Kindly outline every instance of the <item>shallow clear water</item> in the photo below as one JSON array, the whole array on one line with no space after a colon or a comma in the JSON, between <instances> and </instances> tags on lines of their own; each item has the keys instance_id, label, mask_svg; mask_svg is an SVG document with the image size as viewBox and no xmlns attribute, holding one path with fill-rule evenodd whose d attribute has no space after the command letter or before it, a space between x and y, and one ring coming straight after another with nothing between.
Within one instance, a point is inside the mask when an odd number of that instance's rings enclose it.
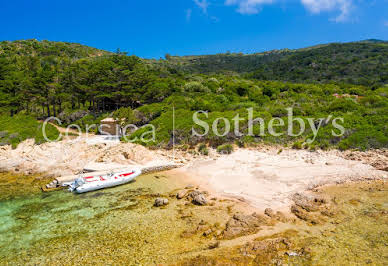
<instances>
[{"instance_id":1,"label":"shallow clear water","mask_svg":"<svg viewBox=\"0 0 388 266\"><path fill-rule=\"evenodd\" d=\"M312 260L313 264L327 264L331 263L345 265L353 265L357 264L362 265L388 265L388 185L386 181L373 181L375 182L353 183L345 184L341 186L334 186L323 189L324 193L332 198L338 207L338 214L321 228L317 228L321 231L304 244L311 248Z\"/></svg>"},{"instance_id":2,"label":"shallow clear water","mask_svg":"<svg viewBox=\"0 0 388 266\"><path fill-rule=\"evenodd\" d=\"M152 206L157 193L165 194L175 189L176 185L165 177L156 178L152 175L140 177L133 183L110 189L78 195L63 191L41 193L36 191L0 200L0 264L6 263L24 263L39 264L60 262L66 264L89 262L102 263L124 262L133 263L151 263L156 260L162 262L180 253L193 249L195 238L182 240L179 234L188 226L185 222L176 218L176 206L173 201L167 208L156 208ZM18 186L14 182L13 187Z\"/></svg>"},{"instance_id":3,"label":"shallow clear water","mask_svg":"<svg viewBox=\"0 0 388 266\"><path fill-rule=\"evenodd\" d=\"M0 265L7 264L17 265L32 264L60 264L64 265L85 264L147 264L180 262L190 259L193 264L212 262L222 260L226 263L242 264L256 262L269 262L261 257L275 256L280 262L293 265L349 265L358 264L387 265L388 257L388 190L386 182L376 182L344 185L324 188L322 192L333 200L337 214L322 225L308 226L300 220L291 226L298 232L291 236L283 235L292 243L294 251L305 249L304 256L290 257L284 254L285 250L267 250L268 254L261 254L255 258L243 255L238 247L226 240L221 242L223 247L208 251L209 241L215 240L205 237L199 232L190 237L182 237L182 232L195 228L203 218L208 224L220 223L222 227L234 211L229 212L229 203L220 200L216 206L197 207L168 196L184 185L171 177L162 175L152 175L140 176L136 182L114 188L78 195L63 191L44 193L38 187L48 181L29 177L0 174ZM168 207L158 208L152 206L157 196L169 197L170 201ZM193 213L187 218L182 218L188 212ZM198 255L208 255L203 261Z\"/></svg>"}]
</instances>

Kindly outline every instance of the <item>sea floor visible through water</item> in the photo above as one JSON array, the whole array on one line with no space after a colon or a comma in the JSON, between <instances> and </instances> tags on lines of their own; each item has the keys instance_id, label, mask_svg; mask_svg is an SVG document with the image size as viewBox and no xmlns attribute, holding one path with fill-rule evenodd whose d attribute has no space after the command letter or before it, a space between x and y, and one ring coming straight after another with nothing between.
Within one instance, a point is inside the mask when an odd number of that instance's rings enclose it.
<instances>
[{"instance_id":1,"label":"sea floor visible through water","mask_svg":"<svg viewBox=\"0 0 388 266\"><path fill-rule=\"evenodd\" d=\"M202 208L195 212L196 206L185 206L183 202L174 200L176 191L182 185L163 174L141 176L135 182L118 187L79 195L71 193L65 190L45 193L39 191L39 186L46 182L35 177L15 176L11 174L1 174L0 181L0 233L0 264L8 263L13 264L82 264L86 263L109 264L139 264L162 263L177 261L186 256L185 253L196 252L202 249L206 249L209 241L200 237L181 238L182 232L198 222L196 217L182 217L182 210L193 209L199 219L203 218L209 221L214 221L225 216L226 208L214 208L210 211ZM170 202L168 206L159 208L153 206L156 197L170 197Z\"/></svg>"},{"instance_id":2,"label":"sea floor visible through water","mask_svg":"<svg viewBox=\"0 0 388 266\"><path fill-rule=\"evenodd\" d=\"M288 263L292 265L341 265L358 264L387 265L388 257L388 185L384 180L344 184L339 186L325 186L318 192L330 198L337 211L335 216L328 218L323 224L313 225L297 219L289 223L278 223L271 229L264 229L256 235L249 235L230 240L222 239L222 236L204 236L200 231L187 236L182 236L183 232L191 230L199 224L207 224L222 230L232 215L239 210L237 201L217 200L207 206L196 206L186 201L175 199L176 192L188 185L167 173L140 176L135 182L118 187L80 195L73 194L64 190L44 193L38 188L47 181L35 176L24 176L7 173L0 174L0 264L21 265L27 264L62 265L87 264L123 264L127 265L172 264L182 264L189 265L214 263L262 265L269 264ZM169 199L169 205L161 208L152 207L156 197L165 197ZM258 251L250 248L255 242L258 247L264 247ZM274 244L280 237L285 244ZM213 241L219 241L216 246Z\"/></svg>"}]
</instances>

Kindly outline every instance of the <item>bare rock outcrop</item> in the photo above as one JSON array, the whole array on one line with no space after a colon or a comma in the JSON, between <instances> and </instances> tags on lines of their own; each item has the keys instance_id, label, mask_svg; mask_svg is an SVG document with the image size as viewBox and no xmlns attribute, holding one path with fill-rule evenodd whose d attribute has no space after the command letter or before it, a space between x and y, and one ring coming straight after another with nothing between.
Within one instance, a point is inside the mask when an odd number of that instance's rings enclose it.
<instances>
[{"instance_id":1,"label":"bare rock outcrop","mask_svg":"<svg viewBox=\"0 0 388 266\"><path fill-rule=\"evenodd\" d=\"M185 198L188 192L186 190L182 190L178 192L176 196L177 199L181 199Z\"/></svg>"},{"instance_id":2,"label":"bare rock outcrop","mask_svg":"<svg viewBox=\"0 0 388 266\"><path fill-rule=\"evenodd\" d=\"M207 201L206 197L202 194L198 194L200 195L196 195L193 199L193 203L197 205L202 205L200 206L206 205L208 201Z\"/></svg>"},{"instance_id":3,"label":"bare rock outcrop","mask_svg":"<svg viewBox=\"0 0 388 266\"><path fill-rule=\"evenodd\" d=\"M268 217L254 213L251 215L236 214L227 222L226 227L223 233L224 238L229 239L237 237L246 234L252 234L257 232L260 230L260 226L267 225L270 219Z\"/></svg>"},{"instance_id":4,"label":"bare rock outcrop","mask_svg":"<svg viewBox=\"0 0 388 266\"><path fill-rule=\"evenodd\" d=\"M364 151L346 151L342 153L342 157L349 160L358 161L368 164L379 170L386 171L388 171L388 150L386 149L381 149L379 150L373 150L362 152Z\"/></svg>"},{"instance_id":5,"label":"bare rock outcrop","mask_svg":"<svg viewBox=\"0 0 388 266\"><path fill-rule=\"evenodd\" d=\"M308 211L297 205L292 205L291 207L291 211L294 215L300 219L312 224L320 224L324 221L322 217L317 213L312 213Z\"/></svg>"},{"instance_id":6,"label":"bare rock outcrop","mask_svg":"<svg viewBox=\"0 0 388 266\"><path fill-rule=\"evenodd\" d=\"M327 203L327 201L325 198L316 196L316 197L311 196L307 195L299 194L301 193L295 193L292 198L296 205L300 207L309 212L314 212L319 210L322 205Z\"/></svg>"},{"instance_id":7,"label":"bare rock outcrop","mask_svg":"<svg viewBox=\"0 0 388 266\"><path fill-rule=\"evenodd\" d=\"M167 198L156 198L155 203L154 201L154 205L155 207L159 207L167 205L169 202Z\"/></svg>"},{"instance_id":8,"label":"bare rock outcrop","mask_svg":"<svg viewBox=\"0 0 388 266\"><path fill-rule=\"evenodd\" d=\"M291 205L291 211L294 215L300 219L313 224L320 224L326 221L325 216L333 216L333 210L331 210L328 199L324 198L320 196L304 195L305 194L295 193L292 198L295 204Z\"/></svg>"},{"instance_id":9,"label":"bare rock outcrop","mask_svg":"<svg viewBox=\"0 0 388 266\"><path fill-rule=\"evenodd\" d=\"M273 209L269 208L267 208L264 213L269 217L278 221L283 222L287 222L288 220L287 218L282 212L278 211L275 213Z\"/></svg>"},{"instance_id":10,"label":"bare rock outcrop","mask_svg":"<svg viewBox=\"0 0 388 266\"><path fill-rule=\"evenodd\" d=\"M202 206L207 204L208 202L208 201L205 194L207 194L206 192L202 192L197 190L190 192L188 196L192 199L192 202L193 204Z\"/></svg>"},{"instance_id":11,"label":"bare rock outcrop","mask_svg":"<svg viewBox=\"0 0 388 266\"><path fill-rule=\"evenodd\" d=\"M187 238L191 237L200 233L201 234L204 236L208 236L209 235L213 232L213 228L207 222L203 220L201 220L197 226L195 228L183 231L181 234L182 239L183 238Z\"/></svg>"},{"instance_id":12,"label":"bare rock outcrop","mask_svg":"<svg viewBox=\"0 0 388 266\"><path fill-rule=\"evenodd\" d=\"M268 255L272 256L278 253L278 251L283 249L285 250L289 248L290 247L290 243L288 239L282 237L278 237L280 238L269 239L250 242L244 245L240 250L243 254L257 255L259 254L268 256Z\"/></svg>"}]
</instances>

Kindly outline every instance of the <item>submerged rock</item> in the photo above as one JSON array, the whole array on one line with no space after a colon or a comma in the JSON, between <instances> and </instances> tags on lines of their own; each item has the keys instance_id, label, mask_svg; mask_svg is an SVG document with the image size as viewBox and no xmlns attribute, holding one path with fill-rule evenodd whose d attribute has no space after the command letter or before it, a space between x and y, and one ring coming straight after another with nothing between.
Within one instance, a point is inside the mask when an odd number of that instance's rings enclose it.
<instances>
[{"instance_id":1,"label":"submerged rock","mask_svg":"<svg viewBox=\"0 0 388 266\"><path fill-rule=\"evenodd\" d=\"M157 207L164 206L168 204L169 202L167 198L157 198L154 203L154 206Z\"/></svg>"},{"instance_id":2,"label":"submerged rock","mask_svg":"<svg viewBox=\"0 0 388 266\"><path fill-rule=\"evenodd\" d=\"M187 194L187 191L185 190L181 190L183 191L179 191L176 196L178 200L179 199L183 199Z\"/></svg>"},{"instance_id":3,"label":"submerged rock","mask_svg":"<svg viewBox=\"0 0 388 266\"><path fill-rule=\"evenodd\" d=\"M309 212L313 212L318 211L323 204L327 203L327 200L323 198L319 197L314 197L305 195L298 193L296 193L292 198L296 205L300 207Z\"/></svg>"},{"instance_id":4,"label":"submerged rock","mask_svg":"<svg viewBox=\"0 0 388 266\"><path fill-rule=\"evenodd\" d=\"M196 195L193 199L193 203L197 205L206 205L208 201L207 201L206 197L202 194L200 194Z\"/></svg>"},{"instance_id":5,"label":"submerged rock","mask_svg":"<svg viewBox=\"0 0 388 266\"><path fill-rule=\"evenodd\" d=\"M207 236L211 234L213 231L212 229L210 229L206 230L203 234L203 236Z\"/></svg>"},{"instance_id":6,"label":"submerged rock","mask_svg":"<svg viewBox=\"0 0 388 266\"><path fill-rule=\"evenodd\" d=\"M267 208L264 213L269 217L278 221L283 222L287 222L288 219L287 218L282 212L278 211L275 213L273 209L269 208Z\"/></svg>"},{"instance_id":7,"label":"submerged rock","mask_svg":"<svg viewBox=\"0 0 388 266\"><path fill-rule=\"evenodd\" d=\"M208 247L208 249L214 249L219 247L220 243L219 241L214 241L216 242L212 242Z\"/></svg>"},{"instance_id":8,"label":"submerged rock","mask_svg":"<svg viewBox=\"0 0 388 266\"><path fill-rule=\"evenodd\" d=\"M275 214L273 210L274 209L268 208L266 208L264 212L266 215L272 218L276 217L275 216Z\"/></svg>"},{"instance_id":9,"label":"submerged rock","mask_svg":"<svg viewBox=\"0 0 388 266\"><path fill-rule=\"evenodd\" d=\"M300 219L310 223L313 224L319 224L323 222L323 221L322 217L318 217L320 216L316 213L312 213L307 211L301 207L297 205L293 204L291 208L291 212Z\"/></svg>"},{"instance_id":10,"label":"submerged rock","mask_svg":"<svg viewBox=\"0 0 388 266\"><path fill-rule=\"evenodd\" d=\"M207 194L207 192L203 192L196 190L191 192L187 195L192 199L192 203L196 205L200 205L202 206L207 204L208 202L208 201L205 195Z\"/></svg>"},{"instance_id":11,"label":"submerged rock","mask_svg":"<svg viewBox=\"0 0 388 266\"><path fill-rule=\"evenodd\" d=\"M278 211L277 210L275 218L278 222L279 221L284 223L289 221L288 220L287 218L282 212Z\"/></svg>"},{"instance_id":12,"label":"submerged rock","mask_svg":"<svg viewBox=\"0 0 388 266\"><path fill-rule=\"evenodd\" d=\"M242 254L254 256L256 257L256 261L260 261L262 265L273 265L273 263L268 263L273 261L274 259L279 257L279 251L286 250L289 248L289 241L285 238L280 237L276 238L261 240L256 240L252 242L249 242L239 249ZM283 263L275 263L274 265L283 265Z\"/></svg>"},{"instance_id":13,"label":"submerged rock","mask_svg":"<svg viewBox=\"0 0 388 266\"><path fill-rule=\"evenodd\" d=\"M196 231L194 230L186 230L184 231L180 234L181 239L182 238L188 238L193 237L196 233Z\"/></svg>"},{"instance_id":14,"label":"submerged rock","mask_svg":"<svg viewBox=\"0 0 388 266\"><path fill-rule=\"evenodd\" d=\"M183 238L187 238L191 237L200 233L201 234L204 236L206 236L212 233L213 231L210 227L208 223L203 220L201 220L198 225L194 228L189 230L186 230L181 233L181 237Z\"/></svg>"},{"instance_id":15,"label":"submerged rock","mask_svg":"<svg viewBox=\"0 0 388 266\"><path fill-rule=\"evenodd\" d=\"M198 195L203 193L199 192L201 191L195 190L193 191L192 191L187 195L192 198L193 198Z\"/></svg>"},{"instance_id":16,"label":"submerged rock","mask_svg":"<svg viewBox=\"0 0 388 266\"><path fill-rule=\"evenodd\" d=\"M185 219L190 218L193 216L193 212L189 210L185 209L180 209L178 210L179 216L177 216L181 219Z\"/></svg>"},{"instance_id":17,"label":"submerged rock","mask_svg":"<svg viewBox=\"0 0 388 266\"><path fill-rule=\"evenodd\" d=\"M224 237L228 239L243 235L244 234L251 234L255 233L260 230L260 226L265 225L269 223L269 218L266 217L255 213L251 215L236 214L227 222L226 227L223 233Z\"/></svg>"},{"instance_id":18,"label":"submerged rock","mask_svg":"<svg viewBox=\"0 0 388 266\"><path fill-rule=\"evenodd\" d=\"M328 199L324 198L320 196L316 196L304 195L296 192L292 198L295 204L291 206L291 211L294 215L300 219L313 224L321 224L326 220L323 216L333 217L336 212L330 208L332 208L329 203Z\"/></svg>"}]
</instances>

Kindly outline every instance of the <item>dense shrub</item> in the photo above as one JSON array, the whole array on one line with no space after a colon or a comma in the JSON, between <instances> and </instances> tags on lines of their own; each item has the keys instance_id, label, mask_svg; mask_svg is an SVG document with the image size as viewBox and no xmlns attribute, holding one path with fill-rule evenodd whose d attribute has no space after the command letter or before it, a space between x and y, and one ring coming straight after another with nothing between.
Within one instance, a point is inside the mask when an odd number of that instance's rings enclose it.
<instances>
[{"instance_id":1,"label":"dense shrub","mask_svg":"<svg viewBox=\"0 0 388 266\"><path fill-rule=\"evenodd\" d=\"M2 114L0 117L0 131L4 133L0 135L0 144L5 145L11 144L14 148L21 142L25 140L30 138L34 139L36 144L40 144L46 141L43 134L42 127L42 123L38 122L34 117L23 115L16 115L11 118ZM55 140L58 138L59 134L58 130L53 126L47 123L46 130L46 135L49 140Z\"/></svg>"},{"instance_id":2,"label":"dense shrub","mask_svg":"<svg viewBox=\"0 0 388 266\"><path fill-rule=\"evenodd\" d=\"M294 142L292 146L293 149L302 149L302 142L300 141L296 141L298 142Z\"/></svg>"},{"instance_id":3,"label":"dense shrub","mask_svg":"<svg viewBox=\"0 0 388 266\"><path fill-rule=\"evenodd\" d=\"M197 81L193 81L185 84L184 89L185 92L209 92L208 88L207 88L201 83Z\"/></svg>"},{"instance_id":4,"label":"dense shrub","mask_svg":"<svg viewBox=\"0 0 388 266\"><path fill-rule=\"evenodd\" d=\"M203 155L206 155L206 157L209 153L208 149L206 145L207 144L201 143L198 147L198 152Z\"/></svg>"},{"instance_id":5,"label":"dense shrub","mask_svg":"<svg viewBox=\"0 0 388 266\"><path fill-rule=\"evenodd\" d=\"M230 144L223 144L225 145L221 145L217 147L217 152L223 154L230 154L232 153L234 149L232 145Z\"/></svg>"}]
</instances>

